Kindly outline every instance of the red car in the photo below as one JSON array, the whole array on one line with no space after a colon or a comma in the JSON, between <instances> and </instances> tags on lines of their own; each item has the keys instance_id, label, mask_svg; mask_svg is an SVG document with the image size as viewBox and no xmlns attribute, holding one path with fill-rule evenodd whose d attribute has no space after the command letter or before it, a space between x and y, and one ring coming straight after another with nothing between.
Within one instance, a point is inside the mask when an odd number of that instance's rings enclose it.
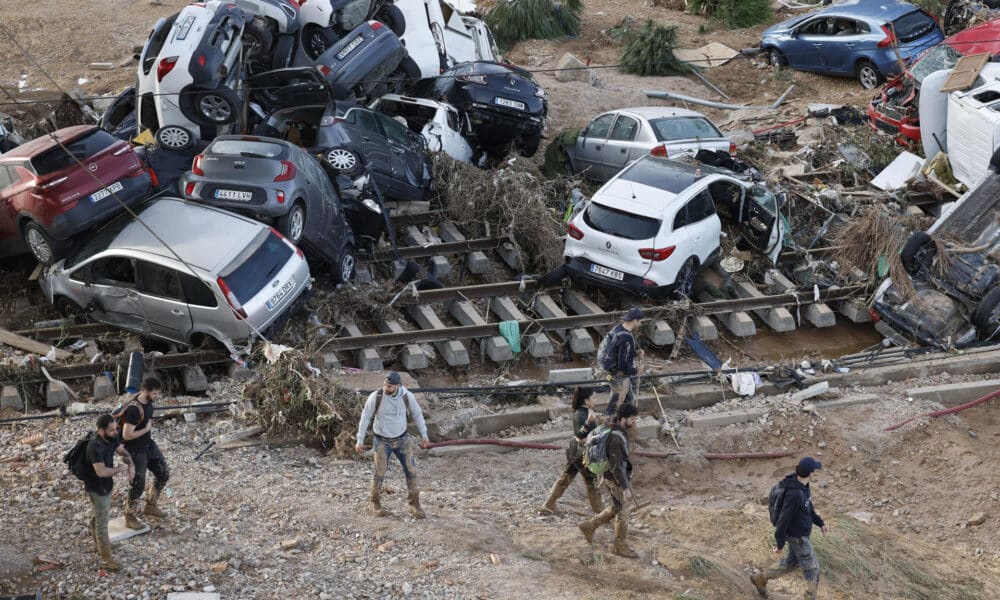
<instances>
[{"instance_id":1,"label":"red car","mask_svg":"<svg viewBox=\"0 0 1000 600\"><path fill-rule=\"evenodd\" d=\"M120 212L123 208L116 198L129 205L146 196L157 185L155 173L145 165L131 145L94 126L75 126L62 129L23 144L0 156L0 199L5 207L0 213L0 256L9 256L30 251L40 263L47 265L57 261L73 236L101 224Z\"/></svg>"},{"instance_id":2,"label":"red car","mask_svg":"<svg viewBox=\"0 0 1000 600\"><path fill-rule=\"evenodd\" d=\"M919 117L919 100L920 84L926 76L936 71L951 69L962 56L986 53L995 56L1000 53L1000 19L996 19L950 36L915 61L909 70L889 81L871 101L868 110L870 125L874 128L893 135L898 143L907 147L919 147L921 137Z\"/></svg>"}]
</instances>

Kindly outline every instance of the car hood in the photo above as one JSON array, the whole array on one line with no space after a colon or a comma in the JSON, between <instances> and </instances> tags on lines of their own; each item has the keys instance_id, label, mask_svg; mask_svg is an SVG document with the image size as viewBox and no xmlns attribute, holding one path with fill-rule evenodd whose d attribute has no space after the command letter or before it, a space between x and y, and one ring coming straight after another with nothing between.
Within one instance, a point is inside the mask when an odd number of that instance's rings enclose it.
<instances>
[{"instance_id":1,"label":"car hood","mask_svg":"<svg viewBox=\"0 0 1000 600\"><path fill-rule=\"evenodd\" d=\"M762 37L767 37L771 35L788 32L806 19L812 16L813 13L803 15L799 15L774 25L766 29L762 32Z\"/></svg>"}]
</instances>

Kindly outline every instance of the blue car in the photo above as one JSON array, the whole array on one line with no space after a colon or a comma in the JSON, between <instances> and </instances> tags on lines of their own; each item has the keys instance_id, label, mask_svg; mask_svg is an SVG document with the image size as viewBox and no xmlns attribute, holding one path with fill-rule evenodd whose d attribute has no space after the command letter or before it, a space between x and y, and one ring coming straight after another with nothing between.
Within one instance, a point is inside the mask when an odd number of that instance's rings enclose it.
<instances>
[{"instance_id":1,"label":"blue car","mask_svg":"<svg viewBox=\"0 0 1000 600\"><path fill-rule=\"evenodd\" d=\"M856 78L865 89L873 89L880 85L887 76L900 73L899 59L908 64L926 50L940 43L944 37L936 19L915 5L895 0L857 0L856 2L834 5L819 11L795 17L766 29L762 34L761 48L772 65Z\"/></svg>"}]
</instances>

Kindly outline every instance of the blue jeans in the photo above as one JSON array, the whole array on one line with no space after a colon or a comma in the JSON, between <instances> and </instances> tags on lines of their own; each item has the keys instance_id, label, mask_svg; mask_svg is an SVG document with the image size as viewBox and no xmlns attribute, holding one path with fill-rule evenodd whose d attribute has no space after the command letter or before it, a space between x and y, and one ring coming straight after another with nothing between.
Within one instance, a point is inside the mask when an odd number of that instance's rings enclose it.
<instances>
[{"instance_id":1,"label":"blue jeans","mask_svg":"<svg viewBox=\"0 0 1000 600\"><path fill-rule=\"evenodd\" d=\"M374 435L373 440L374 468L373 477L373 486L380 491L384 480L390 457L395 456L401 465L406 479L408 489L413 490L417 489L416 464L416 450L413 436L405 434L397 438L389 439Z\"/></svg>"},{"instance_id":2,"label":"blue jeans","mask_svg":"<svg viewBox=\"0 0 1000 600\"><path fill-rule=\"evenodd\" d=\"M773 574L769 572L769 578L779 577L790 572L796 568L802 568L803 576L806 581L818 581L820 573L817 558L809 537L788 537L785 542L788 547L788 554L772 568Z\"/></svg>"}]
</instances>

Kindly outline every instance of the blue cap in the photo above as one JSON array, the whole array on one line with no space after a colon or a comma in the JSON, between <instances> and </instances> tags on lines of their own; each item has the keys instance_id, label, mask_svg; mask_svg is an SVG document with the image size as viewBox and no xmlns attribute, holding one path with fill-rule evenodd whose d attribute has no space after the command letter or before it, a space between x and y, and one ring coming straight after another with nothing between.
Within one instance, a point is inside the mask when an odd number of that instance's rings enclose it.
<instances>
[{"instance_id":1,"label":"blue cap","mask_svg":"<svg viewBox=\"0 0 1000 600\"><path fill-rule=\"evenodd\" d=\"M804 457L799 462L796 469L797 474L804 477L809 475L813 472L821 469L822 465L819 461L811 457Z\"/></svg>"},{"instance_id":2,"label":"blue cap","mask_svg":"<svg viewBox=\"0 0 1000 600\"><path fill-rule=\"evenodd\" d=\"M636 307L630 307L621 320L626 321L638 320L644 318L644 313L640 308Z\"/></svg>"},{"instance_id":3,"label":"blue cap","mask_svg":"<svg viewBox=\"0 0 1000 600\"><path fill-rule=\"evenodd\" d=\"M385 379L386 382L392 385L401 385L401 377L398 372L394 371L390 371L387 375Z\"/></svg>"}]
</instances>

